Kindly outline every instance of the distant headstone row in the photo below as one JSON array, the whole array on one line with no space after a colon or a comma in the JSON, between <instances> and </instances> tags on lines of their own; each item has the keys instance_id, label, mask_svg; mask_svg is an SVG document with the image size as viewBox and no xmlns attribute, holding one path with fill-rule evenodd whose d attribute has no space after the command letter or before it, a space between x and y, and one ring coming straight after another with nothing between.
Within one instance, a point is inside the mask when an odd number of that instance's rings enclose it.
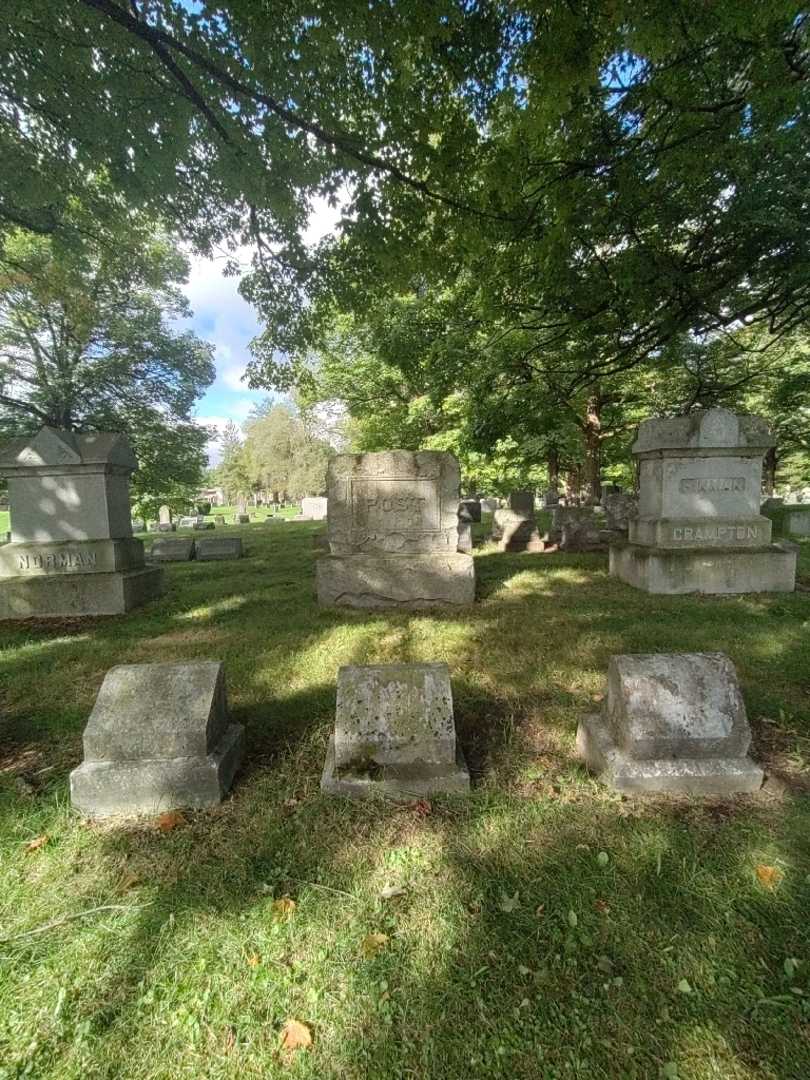
<instances>
[{"instance_id":1,"label":"distant headstone row","mask_svg":"<svg viewBox=\"0 0 810 1080\"><path fill-rule=\"evenodd\" d=\"M155 539L149 551L150 559L157 562L180 562L195 559L199 561L210 561L242 558L243 554L242 538L233 536L193 538L176 537Z\"/></svg>"}]
</instances>

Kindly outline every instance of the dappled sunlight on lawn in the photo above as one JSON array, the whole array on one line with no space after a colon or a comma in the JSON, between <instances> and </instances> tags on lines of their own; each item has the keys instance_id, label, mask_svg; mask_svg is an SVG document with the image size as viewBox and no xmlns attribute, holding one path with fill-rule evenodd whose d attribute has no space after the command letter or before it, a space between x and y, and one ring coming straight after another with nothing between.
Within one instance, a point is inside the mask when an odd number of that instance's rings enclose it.
<instances>
[{"instance_id":1,"label":"dappled sunlight on lawn","mask_svg":"<svg viewBox=\"0 0 810 1080\"><path fill-rule=\"evenodd\" d=\"M240 595L235 595L176 614L174 618L178 620L185 620L198 621L215 618L222 614L237 611L246 603L247 597Z\"/></svg>"}]
</instances>

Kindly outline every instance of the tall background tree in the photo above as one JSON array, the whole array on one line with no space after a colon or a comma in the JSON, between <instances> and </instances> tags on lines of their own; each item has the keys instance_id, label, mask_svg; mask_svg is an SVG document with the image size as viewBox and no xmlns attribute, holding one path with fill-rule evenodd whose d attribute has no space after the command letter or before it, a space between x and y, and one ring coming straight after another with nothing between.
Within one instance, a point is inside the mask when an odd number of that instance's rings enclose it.
<instances>
[{"instance_id":1,"label":"tall background tree","mask_svg":"<svg viewBox=\"0 0 810 1080\"><path fill-rule=\"evenodd\" d=\"M191 314L180 287L187 274L188 264L171 240L140 215L128 214L123 206L116 223L102 228L81 203L68 208L75 233L70 243L18 229L6 233L0 244L0 432L6 435L35 429L45 423L68 430L117 430L129 434L141 467L134 480L133 494L141 512L152 513L161 500L188 497L199 482L206 462L205 445L210 433L192 420L191 409L215 374L211 347L190 331L177 331L173 321Z\"/></svg>"}]
</instances>

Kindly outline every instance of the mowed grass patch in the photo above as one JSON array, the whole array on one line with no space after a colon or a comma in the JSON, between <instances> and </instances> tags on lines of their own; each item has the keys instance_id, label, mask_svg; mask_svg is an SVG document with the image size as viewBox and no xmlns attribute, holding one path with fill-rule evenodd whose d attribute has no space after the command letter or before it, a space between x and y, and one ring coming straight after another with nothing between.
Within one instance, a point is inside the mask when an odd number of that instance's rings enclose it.
<instances>
[{"instance_id":1,"label":"mowed grass patch","mask_svg":"<svg viewBox=\"0 0 810 1080\"><path fill-rule=\"evenodd\" d=\"M714 598L648 596L608 577L606 556L504 555L485 545L476 552L480 600L467 612L319 611L314 600L315 523L245 525L244 561L166 565L168 595L128 617L3 625L0 776L0 1077L107 1078L243 1077L372 1078L564 1077L797 1078L810 1076L810 806L810 595ZM84 823L69 807L67 774L81 759L81 732L106 670L116 663L206 658L224 660L232 716L247 727L247 761L227 802L164 833L152 822ZM617 651L726 650L738 667L760 756L772 776L762 795L731 800L622 799L602 789L574 758L577 719L599 707L608 657ZM451 667L458 730L476 780L472 796L422 804L352 803L323 797L318 785L334 709L335 677L340 664L444 659ZM282 1026L292 1018L308 1025L313 1046L287 1055L280 1048ZM810 544L802 545L802 581L810 578Z\"/></svg>"}]
</instances>

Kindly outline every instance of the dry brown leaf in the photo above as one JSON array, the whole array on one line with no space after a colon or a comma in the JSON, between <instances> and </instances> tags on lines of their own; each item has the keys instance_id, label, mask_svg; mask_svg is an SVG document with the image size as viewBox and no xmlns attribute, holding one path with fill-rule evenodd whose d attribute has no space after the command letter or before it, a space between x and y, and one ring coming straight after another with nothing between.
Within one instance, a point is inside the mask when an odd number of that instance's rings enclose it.
<instances>
[{"instance_id":1,"label":"dry brown leaf","mask_svg":"<svg viewBox=\"0 0 810 1080\"><path fill-rule=\"evenodd\" d=\"M407 808L413 812L418 816L423 817L429 816L432 812L432 805L428 800L420 799L407 804Z\"/></svg>"},{"instance_id":2,"label":"dry brown leaf","mask_svg":"<svg viewBox=\"0 0 810 1080\"><path fill-rule=\"evenodd\" d=\"M247 961L248 965L255 968L259 965L260 961L260 956L256 954L252 954L247 957Z\"/></svg>"},{"instance_id":3,"label":"dry brown leaf","mask_svg":"<svg viewBox=\"0 0 810 1080\"><path fill-rule=\"evenodd\" d=\"M46 833L29 841L25 845L25 852L33 852L45 846L49 841L49 837Z\"/></svg>"},{"instance_id":4,"label":"dry brown leaf","mask_svg":"<svg viewBox=\"0 0 810 1080\"><path fill-rule=\"evenodd\" d=\"M286 896L273 901L272 908L274 915L281 919L288 919L295 911L297 906L297 902Z\"/></svg>"},{"instance_id":5,"label":"dry brown leaf","mask_svg":"<svg viewBox=\"0 0 810 1080\"><path fill-rule=\"evenodd\" d=\"M123 871L117 886L118 892L125 892L141 883L138 875L132 870L127 869Z\"/></svg>"},{"instance_id":6,"label":"dry brown leaf","mask_svg":"<svg viewBox=\"0 0 810 1080\"><path fill-rule=\"evenodd\" d=\"M536 907L535 912L536 917L543 918L545 913L545 904L541 904Z\"/></svg>"},{"instance_id":7,"label":"dry brown leaf","mask_svg":"<svg viewBox=\"0 0 810 1080\"><path fill-rule=\"evenodd\" d=\"M225 1036L225 1052L228 1053L232 1052L236 1042L236 1037L233 1028L229 1027L226 1031Z\"/></svg>"},{"instance_id":8,"label":"dry brown leaf","mask_svg":"<svg viewBox=\"0 0 810 1080\"><path fill-rule=\"evenodd\" d=\"M177 828L187 824L187 818L179 811L167 811L160 815L157 820L157 827L162 833L167 833Z\"/></svg>"},{"instance_id":9,"label":"dry brown leaf","mask_svg":"<svg viewBox=\"0 0 810 1080\"><path fill-rule=\"evenodd\" d=\"M372 933L365 936L361 943L361 950L365 957L372 957L388 944L389 939L388 936L382 933Z\"/></svg>"},{"instance_id":10,"label":"dry brown leaf","mask_svg":"<svg viewBox=\"0 0 810 1080\"><path fill-rule=\"evenodd\" d=\"M307 1049L312 1045L313 1040L311 1030L306 1024L293 1019L285 1022L281 1030L281 1049L284 1053L289 1055L298 1050Z\"/></svg>"},{"instance_id":11,"label":"dry brown leaf","mask_svg":"<svg viewBox=\"0 0 810 1080\"><path fill-rule=\"evenodd\" d=\"M606 900L600 898L594 901L594 906L597 912L601 914L606 914L610 911L610 907Z\"/></svg>"},{"instance_id":12,"label":"dry brown leaf","mask_svg":"<svg viewBox=\"0 0 810 1080\"><path fill-rule=\"evenodd\" d=\"M755 868L755 872L758 880L763 887L771 891L775 889L784 876L783 872L777 867L763 864L758 864Z\"/></svg>"}]
</instances>

